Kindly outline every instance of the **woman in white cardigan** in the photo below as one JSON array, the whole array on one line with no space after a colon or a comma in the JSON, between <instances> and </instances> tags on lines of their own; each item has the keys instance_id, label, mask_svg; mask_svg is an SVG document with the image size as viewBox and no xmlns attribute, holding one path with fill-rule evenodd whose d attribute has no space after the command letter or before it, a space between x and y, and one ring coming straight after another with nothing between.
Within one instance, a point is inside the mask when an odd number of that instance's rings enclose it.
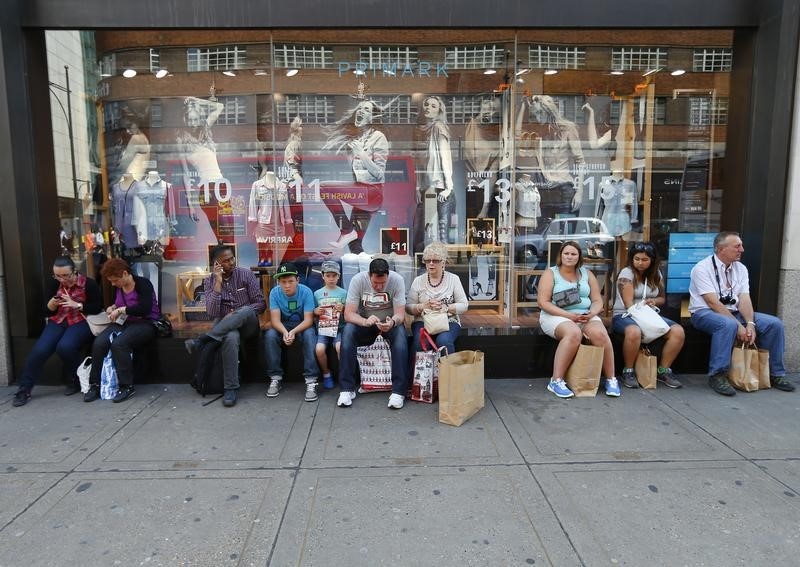
<instances>
[{"instance_id":1,"label":"woman in white cardigan","mask_svg":"<svg viewBox=\"0 0 800 567\"><path fill-rule=\"evenodd\" d=\"M422 255L426 268L426 273L415 278L409 291L406 306L406 312L415 317L412 323L413 352L422 351L419 334L424 325L422 316L423 310L446 311L449 321L449 330L433 335L434 340L439 347L446 346L448 354L455 352L455 341L461 330L459 315L468 309L468 300L460 280L455 274L445 271L447 259L447 249L444 243L436 241L426 246Z\"/></svg>"}]
</instances>

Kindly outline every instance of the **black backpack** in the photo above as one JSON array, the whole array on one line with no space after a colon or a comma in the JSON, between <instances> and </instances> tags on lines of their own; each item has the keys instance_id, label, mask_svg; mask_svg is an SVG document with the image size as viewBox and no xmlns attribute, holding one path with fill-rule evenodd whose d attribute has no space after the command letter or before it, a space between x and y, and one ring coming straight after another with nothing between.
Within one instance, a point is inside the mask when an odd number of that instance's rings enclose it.
<instances>
[{"instance_id":1,"label":"black backpack","mask_svg":"<svg viewBox=\"0 0 800 567\"><path fill-rule=\"evenodd\" d=\"M220 350L221 343L215 340L211 340L204 343L202 347L199 349L196 363L196 368L193 381L191 385L201 396L223 394L224 388L221 349Z\"/></svg>"}]
</instances>

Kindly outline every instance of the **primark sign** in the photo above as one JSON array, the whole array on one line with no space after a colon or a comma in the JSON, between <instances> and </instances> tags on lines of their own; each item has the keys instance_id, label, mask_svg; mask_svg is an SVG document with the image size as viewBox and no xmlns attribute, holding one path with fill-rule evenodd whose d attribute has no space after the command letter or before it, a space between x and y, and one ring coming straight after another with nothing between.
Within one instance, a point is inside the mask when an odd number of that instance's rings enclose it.
<instances>
[{"instance_id":1,"label":"primark sign","mask_svg":"<svg viewBox=\"0 0 800 567\"><path fill-rule=\"evenodd\" d=\"M340 79L345 73L354 72L356 75L376 77L396 78L449 77L446 63L436 63L428 61L420 61L413 63L407 63L400 65L396 62L389 63L373 64L363 61L338 61L338 71Z\"/></svg>"}]
</instances>

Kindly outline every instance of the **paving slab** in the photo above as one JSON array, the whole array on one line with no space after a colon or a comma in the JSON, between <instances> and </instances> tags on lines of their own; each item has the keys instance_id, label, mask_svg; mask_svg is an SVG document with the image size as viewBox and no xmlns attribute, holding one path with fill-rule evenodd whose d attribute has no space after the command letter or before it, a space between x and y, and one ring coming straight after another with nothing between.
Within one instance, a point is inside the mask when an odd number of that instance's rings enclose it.
<instances>
[{"instance_id":1,"label":"paving slab","mask_svg":"<svg viewBox=\"0 0 800 567\"><path fill-rule=\"evenodd\" d=\"M795 457L800 453L800 435L787 433L796 432L800 413L800 390L790 393L771 389L748 393L740 392L731 397L722 396L709 389L706 376L692 376L683 379L686 385L679 390L669 391L662 389L655 390L654 395L670 408L747 458L758 459ZM792 375L793 383L798 384L797 376Z\"/></svg>"},{"instance_id":2,"label":"paving slab","mask_svg":"<svg viewBox=\"0 0 800 567\"><path fill-rule=\"evenodd\" d=\"M621 398L609 398L601 393L592 398L559 399L546 390L547 380L487 380L487 393L527 462L534 463L586 461L617 461L710 459L740 459L739 455L666 405L649 390L623 390ZM665 398L674 391L664 393Z\"/></svg>"},{"instance_id":3,"label":"paving slab","mask_svg":"<svg viewBox=\"0 0 800 567\"><path fill-rule=\"evenodd\" d=\"M302 471L298 475L270 565L283 566L341 565L354 566L409 565L463 566L548 565L568 566L579 564L577 556L559 527L543 496L525 466L472 466L468 467L384 468Z\"/></svg>"},{"instance_id":4,"label":"paving slab","mask_svg":"<svg viewBox=\"0 0 800 567\"><path fill-rule=\"evenodd\" d=\"M12 407L10 401L17 388L4 388L4 402L0 408L0 430L3 434L0 444L0 471L10 468L20 472L70 472L109 439L120 429L161 396L164 387L156 386L138 386L136 395L126 403L115 404L109 400L98 400L87 405L80 394L67 397L63 395L63 387L44 387L35 387L33 397L26 406Z\"/></svg>"},{"instance_id":5,"label":"paving slab","mask_svg":"<svg viewBox=\"0 0 800 567\"><path fill-rule=\"evenodd\" d=\"M522 458L489 400L480 412L458 428L438 422L438 404L427 404L406 400L403 409L395 410L387 408L388 393L381 392L358 395L351 408L337 408L334 401L321 400L302 463L304 467L317 467L476 464L522 464Z\"/></svg>"},{"instance_id":6,"label":"paving slab","mask_svg":"<svg viewBox=\"0 0 800 567\"><path fill-rule=\"evenodd\" d=\"M231 408L223 407L221 399L205 405L215 397L201 397L187 385L166 385L161 399L142 412L80 466L80 470L137 470L270 468L296 466L302 454L318 403L304 403L304 386L300 384L287 385L276 398L266 398L264 385L244 385L240 390L237 405Z\"/></svg>"},{"instance_id":7,"label":"paving slab","mask_svg":"<svg viewBox=\"0 0 800 567\"><path fill-rule=\"evenodd\" d=\"M564 529L575 546L584 565L701 565L706 567L743 565L795 566L800 548L800 498L785 495L786 488L748 461L718 463L661 463L530 465Z\"/></svg>"},{"instance_id":8,"label":"paving slab","mask_svg":"<svg viewBox=\"0 0 800 567\"><path fill-rule=\"evenodd\" d=\"M754 462L763 472L785 486L784 494L790 497L794 495L800 498L800 460L796 458L784 460L763 460Z\"/></svg>"},{"instance_id":9,"label":"paving slab","mask_svg":"<svg viewBox=\"0 0 800 567\"><path fill-rule=\"evenodd\" d=\"M66 475L59 473L15 473L7 470L8 474L1 475L3 488L0 492L0 530L49 490Z\"/></svg>"},{"instance_id":10,"label":"paving slab","mask_svg":"<svg viewBox=\"0 0 800 567\"><path fill-rule=\"evenodd\" d=\"M289 471L234 471L217 476L209 472L190 473L138 473L133 477L125 473L72 473L4 530L0 543L0 565L50 566L55 565L188 565L197 566L246 565L265 565L292 482Z\"/></svg>"}]
</instances>

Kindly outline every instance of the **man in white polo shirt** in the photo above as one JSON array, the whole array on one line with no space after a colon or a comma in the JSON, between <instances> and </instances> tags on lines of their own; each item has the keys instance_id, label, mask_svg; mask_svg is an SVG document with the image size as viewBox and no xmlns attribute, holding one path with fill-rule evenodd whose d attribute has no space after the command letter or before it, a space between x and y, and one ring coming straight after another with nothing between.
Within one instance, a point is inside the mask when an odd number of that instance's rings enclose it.
<instances>
[{"instance_id":1,"label":"man in white polo shirt","mask_svg":"<svg viewBox=\"0 0 800 567\"><path fill-rule=\"evenodd\" d=\"M692 326L712 336L709 363L709 386L719 394L733 396L736 392L727 380L733 346L736 340L768 350L770 355L770 379L772 387L789 392L796 388L785 378L784 355L784 327L782 321L774 316L755 312L750 298L748 269L740 262L744 249L739 233L726 231L718 233L714 240L714 254L698 262L691 271L689 308Z\"/></svg>"}]
</instances>

